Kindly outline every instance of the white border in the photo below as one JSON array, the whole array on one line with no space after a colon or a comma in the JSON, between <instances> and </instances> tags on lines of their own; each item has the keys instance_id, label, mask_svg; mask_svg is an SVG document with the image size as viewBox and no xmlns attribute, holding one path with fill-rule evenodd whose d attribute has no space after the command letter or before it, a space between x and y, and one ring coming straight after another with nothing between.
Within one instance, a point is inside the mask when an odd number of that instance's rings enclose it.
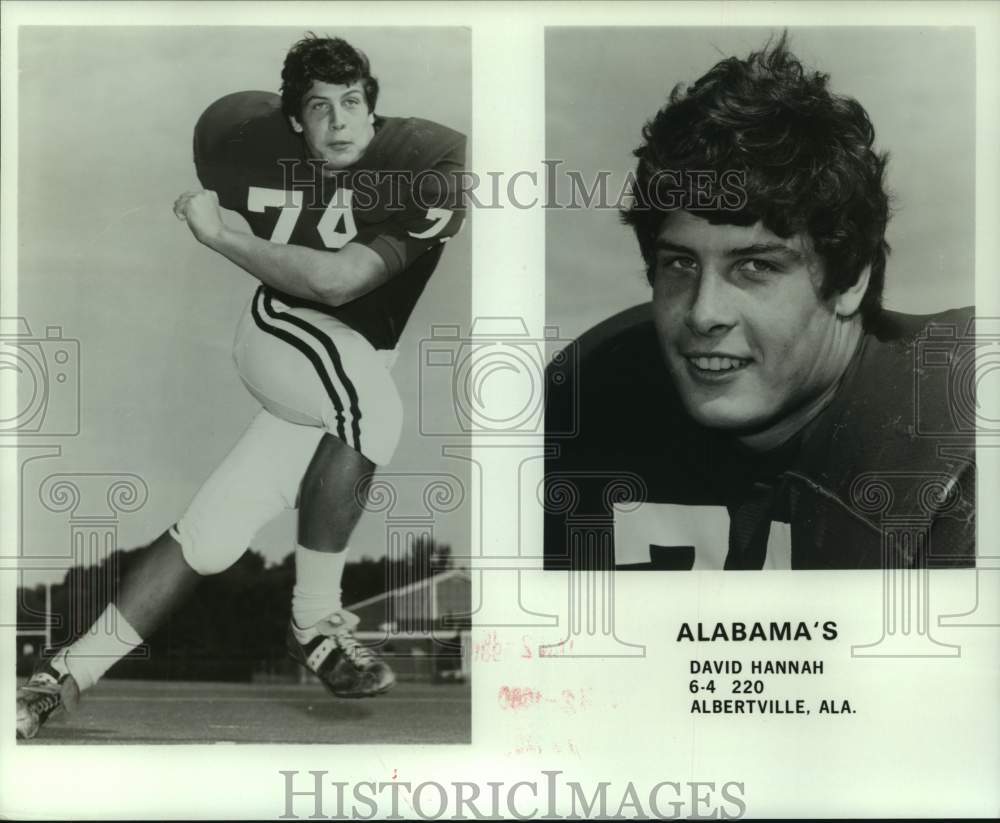
<instances>
[{"instance_id":1,"label":"white border","mask_svg":"<svg viewBox=\"0 0 1000 823\"><path fill-rule=\"evenodd\" d=\"M28 24L85 25L296 25L332 28L347 21L352 25L469 25L473 31L474 111L472 151L476 167L518 165L544 155L544 25L969 25L977 28L977 301L980 312L1000 316L998 206L1000 179L996 77L1000 79L1000 6L992 3L624 3L612 5L427 3L175 3L124 4L120 3L3 3L0 48L2 52L2 260L4 315L16 315L17 105L17 26ZM252 746L222 749L208 746L146 747L14 747L11 713L0 713L0 814L19 818L274 817L283 810L275 769L328 769L344 780L385 779L393 767L415 779L511 779L538 774L540 763L514 760L497 741L494 682L477 674L473 677L476 706L473 747L361 747ZM537 331L544 321L544 215L540 213L503 213L490 222L474 214L474 309L478 314L524 316ZM910 797L885 796L860 809L933 814L943 810L982 815L997 812L995 748L974 780L962 786L936 786L940 802L913 808L912 798L927 795L928 787ZM799 812L828 813L859 811L856 798L823 792L800 795L800 804L789 803L790 783L783 798L758 798L749 811L756 815L797 805ZM5 459L2 478L4 512L16 505L16 479ZM996 506L981 506L981 541L998 535ZM1 619L10 626L14 613L10 574L4 574ZM627 769L628 753L644 751L636 739L607 740L610 747L619 746ZM992 658L976 669L989 685L997 667L995 635ZM0 705L9 706L14 698L12 677L0 681ZM12 632L0 637L0 657L13 660ZM995 469L982 490L984 500L995 499ZM0 538L9 546L13 519L5 514ZM582 779L594 763L574 761L571 765Z\"/></svg>"}]
</instances>

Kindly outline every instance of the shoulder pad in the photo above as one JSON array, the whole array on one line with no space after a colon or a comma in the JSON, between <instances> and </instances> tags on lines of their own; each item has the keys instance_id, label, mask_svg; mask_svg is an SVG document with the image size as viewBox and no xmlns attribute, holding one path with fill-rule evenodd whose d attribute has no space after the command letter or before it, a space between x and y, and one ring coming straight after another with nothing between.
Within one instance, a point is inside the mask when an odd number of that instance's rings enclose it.
<instances>
[{"instance_id":1,"label":"shoulder pad","mask_svg":"<svg viewBox=\"0 0 1000 823\"><path fill-rule=\"evenodd\" d=\"M546 371L547 412L551 420L550 431L568 431L577 429L577 424L559 422L580 415L580 430L604 439L609 429L615 429L618 447L629 437L646 437L651 449L653 438L663 433L669 421L684 421L676 390L663 362L652 316L651 304L647 302L621 312L592 327L554 356Z\"/></svg>"},{"instance_id":2,"label":"shoulder pad","mask_svg":"<svg viewBox=\"0 0 1000 823\"><path fill-rule=\"evenodd\" d=\"M407 171L416 173L431 168L442 159L450 155L457 155L460 162L464 160L466 138L463 134L437 123L419 118L381 118L381 124L376 136L361 163L365 168L382 171Z\"/></svg>"}]
</instances>

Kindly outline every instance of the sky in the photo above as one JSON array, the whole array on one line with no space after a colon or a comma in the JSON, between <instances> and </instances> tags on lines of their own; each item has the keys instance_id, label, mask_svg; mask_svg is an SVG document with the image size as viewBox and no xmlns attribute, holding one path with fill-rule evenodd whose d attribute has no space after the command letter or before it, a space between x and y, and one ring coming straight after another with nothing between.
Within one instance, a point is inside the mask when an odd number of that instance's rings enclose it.
<instances>
[{"instance_id":1,"label":"sky","mask_svg":"<svg viewBox=\"0 0 1000 823\"><path fill-rule=\"evenodd\" d=\"M805 64L828 74L833 92L856 98L867 110L876 130L876 149L889 150L888 183L895 213L886 236L893 251L887 268L886 307L902 311L926 313L974 303L975 77L975 37L971 28L872 27L790 28L790 47ZM549 28L546 33L546 151L549 161L563 160L562 170L578 170L589 181L602 169L620 184L634 165L633 149L640 144L642 125L663 105L675 84L693 82L722 58L734 55L742 57L761 47L776 30L763 28L621 28ZM620 225L615 210L548 210L546 217L547 323L558 326L563 338L574 337L604 318L651 297L632 230Z\"/></svg>"},{"instance_id":2,"label":"sky","mask_svg":"<svg viewBox=\"0 0 1000 823\"><path fill-rule=\"evenodd\" d=\"M198 488L234 444L259 407L242 386L230 358L235 328L257 281L196 241L170 211L176 196L198 186L192 162L191 135L198 116L215 99L238 90L279 90L281 65L288 47L304 34L301 28L131 27L27 28L21 31L19 102L18 314L28 322L34 340L45 337L47 327L60 327L63 338L78 341L78 364L68 363L69 382L54 386L47 400L53 427L61 414L72 416L78 375L80 432L75 436L31 437L33 443L58 445L61 453L26 463L23 468L21 551L26 558L67 554L70 538L69 512L52 512L40 499L53 475L70 474L86 487L75 517L108 515L104 488L119 475L138 475L148 492L144 505L118 517L114 538L121 549L144 545L176 521ZM335 31L366 52L382 88L376 112L391 116L421 116L469 134L471 123L470 35L462 28L344 29ZM437 323L469 327L471 304L470 225L450 242L403 335L393 373L406 407L402 443L384 475L448 473L468 485L465 461L440 456L443 442L464 442L464 437L434 438L419 436L421 415L445 431L454 415L450 391L418 391L420 343ZM284 515L261 532L254 544L271 561L280 560L294 545L294 518ZM368 513L350 544L356 557L385 553L387 514ZM435 536L460 552L469 539L468 501L434 521ZM392 518L421 512L421 479L399 478L400 496ZM62 571L24 575L25 583L62 578ZM33 347L53 358L52 342Z\"/></svg>"}]
</instances>

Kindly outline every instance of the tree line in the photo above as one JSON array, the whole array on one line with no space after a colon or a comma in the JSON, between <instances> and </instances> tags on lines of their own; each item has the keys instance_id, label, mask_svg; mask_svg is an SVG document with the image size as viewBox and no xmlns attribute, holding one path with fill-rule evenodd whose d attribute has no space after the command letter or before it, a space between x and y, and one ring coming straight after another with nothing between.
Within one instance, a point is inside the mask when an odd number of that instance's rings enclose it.
<instances>
[{"instance_id":1,"label":"tree line","mask_svg":"<svg viewBox=\"0 0 1000 823\"><path fill-rule=\"evenodd\" d=\"M262 554L250 548L228 571L202 579L194 594L182 603L142 648L115 666L114 676L134 678L169 678L200 680L247 680L256 675L278 674L289 669L284 645L295 575L294 554L288 554L281 563L268 566ZM50 586L52 649L69 644L92 625L112 599L120 581L141 557L142 550L115 551L97 566L70 568L61 583ZM359 559L346 563L342 585L345 606L386 592L391 582L405 579L416 581L452 568L451 547L426 538L417 540L405 559ZM17 623L20 636L42 638L46 611L46 586L18 588ZM19 645L18 674L29 674L41 650L41 643L33 643L35 654L23 656Z\"/></svg>"}]
</instances>

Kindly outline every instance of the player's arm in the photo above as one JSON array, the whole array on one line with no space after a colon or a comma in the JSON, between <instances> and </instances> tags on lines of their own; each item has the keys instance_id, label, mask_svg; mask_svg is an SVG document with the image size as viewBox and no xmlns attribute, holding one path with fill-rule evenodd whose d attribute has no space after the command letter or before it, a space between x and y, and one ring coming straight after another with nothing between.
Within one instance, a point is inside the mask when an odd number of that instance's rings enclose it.
<instances>
[{"instance_id":1,"label":"player's arm","mask_svg":"<svg viewBox=\"0 0 1000 823\"><path fill-rule=\"evenodd\" d=\"M358 237L357 241L376 251L385 262L391 277L405 270L424 253L446 241L458 232L464 220L465 206L461 183L464 166L465 145L464 139L458 143L429 170L436 173L423 176L420 189L409 193L407 203L402 212L368 230L366 234Z\"/></svg>"},{"instance_id":2,"label":"player's arm","mask_svg":"<svg viewBox=\"0 0 1000 823\"><path fill-rule=\"evenodd\" d=\"M175 202L174 211L178 218L185 221L198 241L219 253L267 285L290 295L333 306L343 305L369 292L389 279L391 273L382 256L366 246L358 243L349 243L337 252L319 251L302 246L280 244L229 228L223 223L216 194L210 190L185 193Z\"/></svg>"}]
</instances>

